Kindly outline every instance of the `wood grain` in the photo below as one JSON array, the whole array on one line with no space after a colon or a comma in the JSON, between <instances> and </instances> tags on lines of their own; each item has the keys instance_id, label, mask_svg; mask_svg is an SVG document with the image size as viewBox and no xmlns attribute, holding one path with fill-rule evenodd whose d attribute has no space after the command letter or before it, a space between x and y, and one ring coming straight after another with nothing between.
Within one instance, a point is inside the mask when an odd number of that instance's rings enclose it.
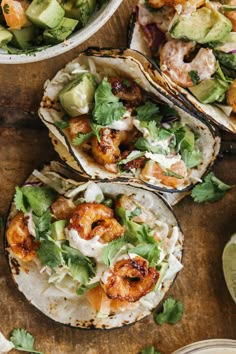
<instances>
[{"instance_id":1,"label":"wood grain","mask_svg":"<svg viewBox=\"0 0 236 354\"><path fill-rule=\"evenodd\" d=\"M236 231L236 189L234 188L219 202L200 205L193 202L191 198L184 199L175 209L185 235L184 258L183 257L184 268L169 291L168 296L172 295L184 303L184 315L182 320L174 326L168 325L158 326L154 323L152 315L131 326L107 331L81 330L67 327L52 321L29 304L13 283L4 254L3 239L0 243L0 330L7 336L14 327L24 327L36 337L36 347L47 354L136 354L147 345L153 345L164 354L169 354L178 348L192 342L209 338L229 338L236 339L236 307L227 290L223 277L221 259L223 248L232 233ZM88 46L124 47L126 43L126 29L134 1L124 0L117 12L105 26L93 37L81 46L59 57L36 63L21 65L0 65L0 215L5 218L16 185L21 184L33 169L56 157L45 128L41 125L36 114L42 94L44 81L52 76L70 60ZM225 135L224 148L225 154L218 159L214 167L215 174L227 183L236 185L235 137ZM234 146L229 153L233 141Z\"/></svg>"}]
</instances>

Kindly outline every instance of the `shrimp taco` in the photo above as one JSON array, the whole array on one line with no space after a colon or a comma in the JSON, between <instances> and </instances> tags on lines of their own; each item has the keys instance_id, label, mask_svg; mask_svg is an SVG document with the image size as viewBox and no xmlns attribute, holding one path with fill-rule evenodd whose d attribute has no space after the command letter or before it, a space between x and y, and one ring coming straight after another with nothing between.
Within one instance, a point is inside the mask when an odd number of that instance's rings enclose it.
<instances>
[{"instance_id":1,"label":"shrimp taco","mask_svg":"<svg viewBox=\"0 0 236 354\"><path fill-rule=\"evenodd\" d=\"M51 319L67 325L84 328L100 328L107 329L121 326L137 321L150 313L159 303L168 290L182 266L181 262L183 242L183 235L173 212L170 207L160 195L154 192L132 186L127 183L95 182L77 182L74 174L57 162L51 162L50 166L45 166L41 171L35 170L22 186L17 188L6 226L6 247L9 264L14 279L19 289L31 303Z\"/></svg>"},{"instance_id":2,"label":"shrimp taco","mask_svg":"<svg viewBox=\"0 0 236 354\"><path fill-rule=\"evenodd\" d=\"M92 179L127 180L133 183L146 184L159 190L176 191L185 191L193 186L213 163L219 148L219 140L213 128L204 121L197 118L186 109L182 109L179 101L174 105L169 96L163 88L151 79L149 73L153 65L143 55L131 50L89 50L71 62L50 81L46 82L46 87L39 111L39 116L49 129L55 149L64 160L83 175Z\"/></svg>"},{"instance_id":3,"label":"shrimp taco","mask_svg":"<svg viewBox=\"0 0 236 354\"><path fill-rule=\"evenodd\" d=\"M130 26L129 41L129 46L151 57L160 69L167 90L174 95L197 114L211 120L224 129L236 133L236 4L236 0L220 1L216 2L205 0L139 0L133 14Z\"/></svg>"}]
</instances>

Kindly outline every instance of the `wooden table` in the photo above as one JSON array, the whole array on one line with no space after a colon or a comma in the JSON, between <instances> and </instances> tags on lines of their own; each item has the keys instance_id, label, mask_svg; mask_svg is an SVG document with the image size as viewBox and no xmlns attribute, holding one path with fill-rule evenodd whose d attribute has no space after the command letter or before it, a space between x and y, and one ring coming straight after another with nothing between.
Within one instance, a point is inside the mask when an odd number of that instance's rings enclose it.
<instances>
[{"instance_id":1,"label":"wooden table","mask_svg":"<svg viewBox=\"0 0 236 354\"><path fill-rule=\"evenodd\" d=\"M224 199L215 203L195 204L190 197L182 201L175 209L185 234L184 255L183 261L184 267L168 293L184 303L184 317L178 324L158 326L154 323L152 315L128 327L106 331L82 330L67 327L52 321L28 303L22 294L18 292L12 280L4 254L3 241L0 242L0 329L7 337L14 327L24 327L36 337L36 347L47 354L135 354L148 345L153 345L164 354L169 354L178 348L189 343L209 338L227 338L236 339L236 307L228 292L223 278L221 258L223 249L231 234L236 231L236 187L228 193ZM33 169L56 157L45 129L35 114L41 99L44 81L51 77L71 59L88 46L103 46L120 47L126 45L126 28L134 1L125 0L111 20L93 37L81 46L59 57L36 63L21 65L0 65L0 215L5 217L16 185L21 184ZM236 157L235 153L226 153L217 159L214 169L216 175L227 183L236 185Z\"/></svg>"}]
</instances>

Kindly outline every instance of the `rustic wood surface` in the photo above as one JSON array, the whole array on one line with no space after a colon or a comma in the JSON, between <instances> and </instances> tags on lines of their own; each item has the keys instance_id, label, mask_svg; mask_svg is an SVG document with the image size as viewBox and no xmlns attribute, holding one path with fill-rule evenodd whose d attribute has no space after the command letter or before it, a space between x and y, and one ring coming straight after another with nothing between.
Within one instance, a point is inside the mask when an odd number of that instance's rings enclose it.
<instances>
[{"instance_id":1,"label":"rustic wood surface","mask_svg":"<svg viewBox=\"0 0 236 354\"><path fill-rule=\"evenodd\" d=\"M236 339L236 307L227 290L222 273L222 251L231 234L236 231L236 187L221 201L199 205L193 202L191 198L187 198L174 208L185 233L184 258L184 268L168 293L184 303L184 317L178 324L158 326L154 322L152 315L128 327L106 331L82 330L71 328L55 323L29 304L13 283L4 254L3 239L0 243L0 330L8 337L11 330L15 327L24 327L36 337L36 347L47 354L138 354L140 350L148 345L153 345L164 354L169 354L180 347L189 343L210 338L227 338ZM134 1L125 0L117 12L105 26L93 37L81 46L59 57L36 63L21 65L0 65L0 215L5 218L16 185L21 184L33 169L56 157L44 127L40 123L35 113L38 107L42 94L43 84L46 79L50 78L71 59L88 46L124 47L126 43L126 28ZM236 153L234 144L232 151L221 154L214 167L215 174L227 183L236 185ZM224 150L228 150L229 142L223 142ZM224 136L224 140L236 139L228 135Z\"/></svg>"}]
</instances>

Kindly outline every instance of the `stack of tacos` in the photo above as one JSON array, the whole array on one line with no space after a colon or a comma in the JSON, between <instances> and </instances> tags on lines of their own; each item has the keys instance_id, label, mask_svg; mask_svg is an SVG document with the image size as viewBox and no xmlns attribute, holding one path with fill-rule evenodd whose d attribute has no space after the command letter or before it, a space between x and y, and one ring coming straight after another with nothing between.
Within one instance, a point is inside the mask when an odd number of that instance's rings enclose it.
<instances>
[{"instance_id":1,"label":"stack of tacos","mask_svg":"<svg viewBox=\"0 0 236 354\"><path fill-rule=\"evenodd\" d=\"M44 95L39 110L39 117L48 128L55 149L66 164L73 168L54 162L40 171L35 170L22 187L17 187L8 220L6 234L6 247L10 266L15 282L28 300L49 317L61 323L84 328L108 328L119 327L141 319L157 306L169 288L182 266L183 235L171 207L157 192L164 191L169 194L175 192L182 196L192 188L210 168L219 150L220 140L216 130L207 122L197 116L177 99L173 98L163 86L163 78L143 55L131 50L88 50L60 70L52 80L46 82Z\"/></svg>"},{"instance_id":2,"label":"stack of tacos","mask_svg":"<svg viewBox=\"0 0 236 354\"><path fill-rule=\"evenodd\" d=\"M236 133L236 37L236 4L234 0L214 2L206 0L166 0L162 1L152 0L139 0L132 16L129 35L129 46L151 57L160 70L167 90L177 97L197 114L210 120L226 130Z\"/></svg>"}]
</instances>

